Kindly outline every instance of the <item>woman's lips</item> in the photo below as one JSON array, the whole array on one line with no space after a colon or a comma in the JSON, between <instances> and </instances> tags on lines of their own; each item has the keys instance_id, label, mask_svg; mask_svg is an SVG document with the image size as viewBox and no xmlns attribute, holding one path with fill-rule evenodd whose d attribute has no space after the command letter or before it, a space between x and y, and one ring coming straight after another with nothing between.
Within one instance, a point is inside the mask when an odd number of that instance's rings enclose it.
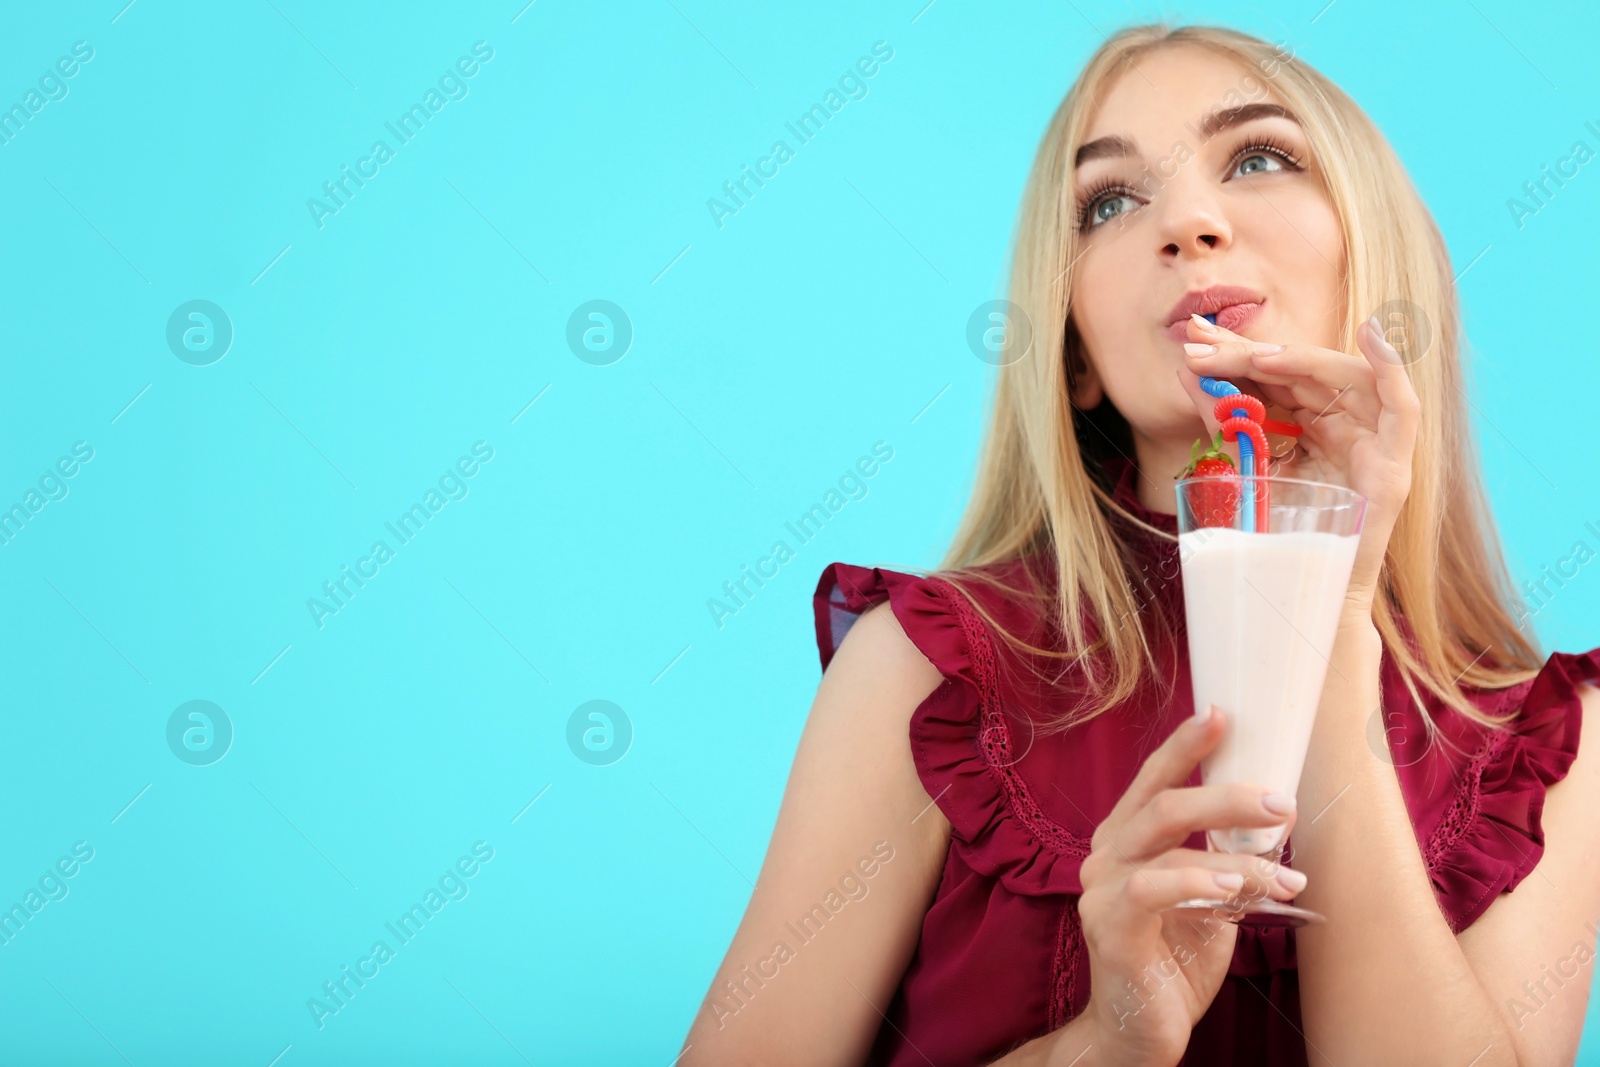
<instances>
[{"instance_id":1,"label":"woman's lips","mask_svg":"<svg viewBox=\"0 0 1600 1067\"><path fill-rule=\"evenodd\" d=\"M1241 333L1259 316L1263 303L1252 302L1230 305L1216 314L1216 324L1233 333ZM1188 319L1181 319L1166 328L1167 335L1178 343L1188 342Z\"/></svg>"}]
</instances>

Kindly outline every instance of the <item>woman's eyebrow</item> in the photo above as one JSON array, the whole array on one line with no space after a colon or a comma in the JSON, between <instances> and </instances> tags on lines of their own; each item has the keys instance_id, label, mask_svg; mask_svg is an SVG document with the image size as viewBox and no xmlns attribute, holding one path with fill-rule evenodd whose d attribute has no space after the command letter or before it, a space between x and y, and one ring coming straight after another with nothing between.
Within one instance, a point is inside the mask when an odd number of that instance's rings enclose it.
<instances>
[{"instance_id":1,"label":"woman's eyebrow","mask_svg":"<svg viewBox=\"0 0 1600 1067\"><path fill-rule=\"evenodd\" d=\"M1199 137L1203 142L1227 129L1253 120L1270 117L1280 117L1299 124L1298 118L1288 109L1276 104L1262 102L1209 112L1200 124ZM1108 135L1086 143L1079 148L1075 157L1075 167L1080 167L1087 162L1096 159L1139 155L1134 140L1115 135Z\"/></svg>"}]
</instances>

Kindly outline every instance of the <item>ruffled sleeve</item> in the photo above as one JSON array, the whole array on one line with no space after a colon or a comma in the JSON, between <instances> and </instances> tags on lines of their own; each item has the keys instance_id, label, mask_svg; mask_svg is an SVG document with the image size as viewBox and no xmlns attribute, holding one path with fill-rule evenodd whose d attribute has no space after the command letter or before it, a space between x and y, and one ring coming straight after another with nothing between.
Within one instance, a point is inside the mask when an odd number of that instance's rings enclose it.
<instances>
[{"instance_id":1,"label":"ruffled sleeve","mask_svg":"<svg viewBox=\"0 0 1600 1067\"><path fill-rule=\"evenodd\" d=\"M1541 819L1547 787L1565 777L1576 754L1582 725L1581 684L1600 680L1600 648L1583 654L1553 653L1535 678L1504 690L1485 694L1477 703L1485 710L1499 714L1516 707L1519 713L1506 730L1486 732L1480 748L1468 762L1451 804L1425 844L1424 853L1438 899L1453 930L1458 933L1472 924L1504 892L1511 891L1532 871L1544 853L1544 837Z\"/></svg>"},{"instance_id":2,"label":"ruffled sleeve","mask_svg":"<svg viewBox=\"0 0 1600 1067\"><path fill-rule=\"evenodd\" d=\"M999 879L1012 892L1029 896L1082 893L1078 869L1092 841L1054 822L1041 810L1015 766L1020 754L1013 751L1011 722L1001 709L992 641L986 625L962 595L945 580L833 562L822 573L814 599L818 645L824 670L851 625L867 608L886 599L909 639L945 678L914 712L910 721L911 752L923 786L952 826L953 847L975 872Z\"/></svg>"}]
</instances>

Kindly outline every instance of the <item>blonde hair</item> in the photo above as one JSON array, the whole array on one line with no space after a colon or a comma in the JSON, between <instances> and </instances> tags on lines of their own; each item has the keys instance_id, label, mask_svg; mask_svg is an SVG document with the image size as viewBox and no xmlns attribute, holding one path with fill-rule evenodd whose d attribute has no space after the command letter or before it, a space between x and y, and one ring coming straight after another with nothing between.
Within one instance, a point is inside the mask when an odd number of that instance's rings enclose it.
<instances>
[{"instance_id":1,"label":"blonde hair","mask_svg":"<svg viewBox=\"0 0 1600 1067\"><path fill-rule=\"evenodd\" d=\"M1263 77L1300 120L1342 227L1348 257L1340 348L1352 354L1356 326L1381 306L1409 308L1433 329L1427 350L1402 354L1422 408L1410 490L1388 545L1373 621L1433 734L1438 734L1419 687L1480 724L1496 727L1511 717L1495 718L1471 704L1458 685L1497 689L1531 678L1542 663L1538 650L1513 619L1511 585L1488 510L1465 414L1456 294L1446 245L1393 150L1363 111L1328 78L1260 39L1227 28L1155 25L1127 28L1107 40L1091 59L1054 114L1033 162L1018 216L1009 298L1032 323L1032 344L1020 352L1022 331L1008 329L972 497L937 576L948 579L1012 648L1065 661L1060 673L1081 660L1088 698L1050 723L1049 730L1063 730L1108 711L1141 688L1141 673L1159 674L1145 626L1121 624L1140 615L1141 603L1130 582L1133 559L1119 530L1123 522L1169 539L1119 506L1095 471L1113 451L1132 454L1126 423L1107 398L1092 412L1078 411L1069 402L1082 343L1067 316L1079 241L1071 172L1098 101L1115 75L1153 48L1193 44L1230 57ZM1040 647L1007 630L975 597L968 584L983 583L1018 598L1034 597L1046 572L1059 577L1043 602L1064 648ZM1021 587L999 581L992 566L1021 559L1031 580Z\"/></svg>"}]
</instances>

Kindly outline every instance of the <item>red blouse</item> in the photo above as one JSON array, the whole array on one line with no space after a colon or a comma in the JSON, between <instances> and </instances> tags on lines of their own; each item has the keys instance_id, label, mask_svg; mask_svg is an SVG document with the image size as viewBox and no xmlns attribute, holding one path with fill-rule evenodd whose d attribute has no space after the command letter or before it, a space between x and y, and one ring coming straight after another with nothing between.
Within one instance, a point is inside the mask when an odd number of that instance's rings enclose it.
<instances>
[{"instance_id":1,"label":"red blouse","mask_svg":"<svg viewBox=\"0 0 1600 1067\"><path fill-rule=\"evenodd\" d=\"M952 837L938 889L924 917L918 944L872 1047L869 1065L985 1065L1021 1044L1058 1028L1084 1009L1089 996L1089 964L1077 910L1080 862L1089 852L1093 830L1114 806L1147 755L1193 712L1176 544L1133 529L1126 532L1146 615L1168 612L1178 640L1158 643L1171 687L1151 681L1121 706L1061 735L1035 730L1061 698L1046 699L1014 667L1020 661L957 592L941 579L834 562L822 572L813 603L823 668L860 612L886 598L909 638L945 676L910 719L911 750L920 779L951 825ZM1503 690L1468 693L1475 705L1489 711L1520 708L1513 731L1493 731L1431 703L1429 710L1449 744L1427 744L1426 724L1386 653L1380 670L1385 713L1369 732L1375 755L1394 765L1439 904L1453 931L1462 931L1533 869L1543 852L1541 814L1546 786L1564 777L1577 751L1581 722L1579 682L1600 679L1600 648L1581 655L1553 653L1536 678ZM1305 1065L1293 930L1241 926L1228 976L1192 1034L1182 1064ZM1049 633L1016 602L978 588L986 608L1033 643L1051 647ZM1152 526L1174 533L1176 517L1147 510L1134 493L1132 464L1118 460L1114 498ZM1008 580L1022 580L1018 563L996 567ZM1204 836L1196 833L1187 846L1204 849Z\"/></svg>"}]
</instances>

